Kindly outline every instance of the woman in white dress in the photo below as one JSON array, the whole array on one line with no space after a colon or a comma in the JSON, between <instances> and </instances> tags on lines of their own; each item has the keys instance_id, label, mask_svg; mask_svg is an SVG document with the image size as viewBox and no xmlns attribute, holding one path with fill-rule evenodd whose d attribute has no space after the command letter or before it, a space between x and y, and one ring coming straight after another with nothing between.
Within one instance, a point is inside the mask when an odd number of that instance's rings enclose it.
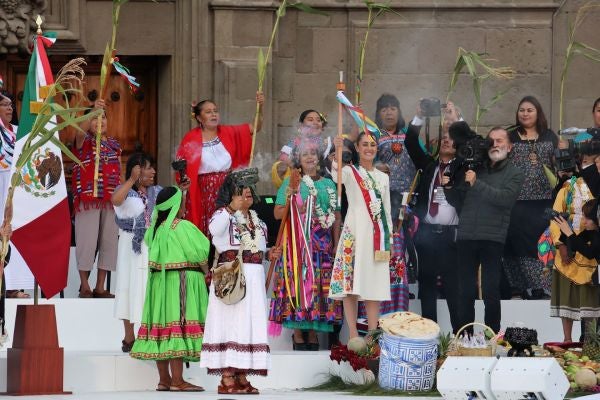
<instances>
[{"instance_id":1,"label":"woman in white dress","mask_svg":"<svg viewBox=\"0 0 600 400\"><path fill-rule=\"evenodd\" d=\"M380 301L390 300L389 260L390 256L392 227L391 223L390 206L389 176L373 167L377 151L377 141L373 136L362 133L358 136L356 147L359 157L359 165L347 165L342 168L342 182L345 187L348 200L348 209L338 246L334 262L329 294L330 298L343 300L345 318L348 325L350 338L358 337L356 323L359 300L365 302L369 331L377 329ZM332 179L337 182L337 163L332 162ZM343 148L343 139L338 136L334 141L336 148Z\"/></svg>"},{"instance_id":2,"label":"woman in white dress","mask_svg":"<svg viewBox=\"0 0 600 400\"><path fill-rule=\"evenodd\" d=\"M254 168L232 172L228 175L219 191L216 202L217 208L210 221L209 228L217 254L219 262L233 261L237 256L241 246L242 252L243 270L246 282L246 293L244 298L235 304L227 305L215 296L214 283L210 287L209 298L200 365L207 368L209 374L221 375L221 382L218 388L218 394L257 394L258 390L251 385L245 376L250 375L266 376L270 365L270 352L267 336L267 299L265 293L265 277L263 262L266 247L267 229L265 223L259 219L255 211L250 209L257 198L253 187L258 180L258 171Z\"/></svg>"},{"instance_id":3,"label":"woman in white dress","mask_svg":"<svg viewBox=\"0 0 600 400\"><path fill-rule=\"evenodd\" d=\"M148 275L148 248L144 241L144 235L151 222L151 217L156 201L156 197L162 187L154 185L155 171L152 158L144 153L134 153L129 157L126 167L126 180L122 185L118 186L112 196L111 201L114 206L119 233L117 260L117 283L116 287L114 317L123 320L125 333L121 348L123 352L129 352L135 340L134 324L141 322Z\"/></svg>"}]
</instances>

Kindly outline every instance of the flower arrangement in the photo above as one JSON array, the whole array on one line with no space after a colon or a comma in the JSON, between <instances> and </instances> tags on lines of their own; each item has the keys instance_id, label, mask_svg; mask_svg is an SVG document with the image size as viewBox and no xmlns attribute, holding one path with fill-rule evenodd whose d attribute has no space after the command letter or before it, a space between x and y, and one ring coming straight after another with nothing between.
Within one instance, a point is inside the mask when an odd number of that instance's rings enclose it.
<instances>
[{"instance_id":1,"label":"flower arrangement","mask_svg":"<svg viewBox=\"0 0 600 400\"><path fill-rule=\"evenodd\" d=\"M335 345L331 347L330 360L335 361L339 364L343 361L347 361L355 372L363 368L369 369L367 363L367 358L356 353L348 349L346 345Z\"/></svg>"},{"instance_id":2,"label":"flower arrangement","mask_svg":"<svg viewBox=\"0 0 600 400\"><path fill-rule=\"evenodd\" d=\"M334 345L331 349L330 358L332 362L330 370L331 375L339 377L347 384L352 384L359 385L370 384L376 381L376 376L378 367L379 349L378 345L372 346L367 346L365 351L357 353L351 350L345 345Z\"/></svg>"},{"instance_id":3,"label":"flower arrangement","mask_svg":"<svg viewBox=\"0 0 600 400\"><path fill-rule=\"evenodd\" d=\"M318 221L322 228L326 229L330 228L333 224L335 220L335 210L337 203L337 196L335 191L330 188L326 188L329 202L327 211L323 210L320 204L316 201L317 197L317 190L314 183L313 179L308 175L304 175L302 179L309 191L310 196L312 196L315 200L315 211Z\"/></svg>"},{"instance_id":4,"label":"flower arrangement","mask_svg":"<svg viewBox=\"0 0 600 400\"><path fill-rule=\"evenodd\" d=\"M365 189L369 191L374 191L377 197L377 198L371 200L369 204L369 211L374 221L378 221L381 219L382 205L381 196L383 189L378 181L373 178L364 167L360 166L359 165L358 170L364 183Z\"/></svg>"},{"instance_id":5,"label":"flower arrangement","mask_svg":"<svg viewBox=\"0 0 600 400\"><path fill-rule=\"evenodd\" d=\"M262 235L262 230L257 222L259 221L257 214L254 210L249 210L249 218L251 223L253 223L253 227L249 226L248 222L242 212L238 210L234 214L234 219L235 217L237 227L240 233L240 239L243 249L249 250L253 253L257 253L259 250L259 245L260 235Z\"/></svg>"}]
</instances>

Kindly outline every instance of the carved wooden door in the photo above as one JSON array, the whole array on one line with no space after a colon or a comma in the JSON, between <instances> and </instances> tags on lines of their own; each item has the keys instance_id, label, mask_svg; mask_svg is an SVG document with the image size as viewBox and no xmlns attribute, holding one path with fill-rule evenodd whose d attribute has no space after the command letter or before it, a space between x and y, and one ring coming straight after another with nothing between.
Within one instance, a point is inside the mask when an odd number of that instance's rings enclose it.
<instances>
[{"instance_id":1,"label":"carved wooden door","mask_svg":"<svg viewBox=\"0 0 600 400\"><path fill-rule=\"evenodd\" d=\"M147 152L156 158L157 152L157 93L156 89L157 75L156 63L152 57L130 57L122 60L141 85L140 89L135 93L131 92L126 82L121 76L114 74L110 77L105 95L106 109L108 124L108 135L117 138L123 151L123 176L125 170L124 166L129 155L136 149L136 144L140 144L143 151ZM10 59L0 62L0 69L5 71L7 89L17 95L17 108L20 113L22 93L26 77L28 60ZM80 103L84 106L92 105L94 100L99 96L100 62L90 62L84 68L86 74L80 98L70 98L70 104ZM50 63L55 74L70 59L63 56L50 57ZM62 141L70 147L74 144L75 131L71 128L63 131L60 136ZM66 175L69 179L71 161L64 157Z\"/></svg>"}]
</instances>

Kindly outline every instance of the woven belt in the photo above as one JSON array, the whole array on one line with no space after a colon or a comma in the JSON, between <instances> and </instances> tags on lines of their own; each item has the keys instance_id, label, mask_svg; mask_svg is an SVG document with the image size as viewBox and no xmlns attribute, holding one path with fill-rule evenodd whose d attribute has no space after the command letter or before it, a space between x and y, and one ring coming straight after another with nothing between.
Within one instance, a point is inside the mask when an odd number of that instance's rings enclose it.
<instances>
[{"instance_id":1,"label":"woven belt","mask_svg":"<svg viewBox=\"0 0 600 400\"><path fill-rule=\"evenodd\" d=\"M264 252L261 251L254 253L248 250L244 250L242 253L242 262L250 264L262 264L264 257ZM238 255L238 250L228 250L220 254L218 261L219 263L226 262L230 262L234 260Z\"/></svg>"}]
</instances>

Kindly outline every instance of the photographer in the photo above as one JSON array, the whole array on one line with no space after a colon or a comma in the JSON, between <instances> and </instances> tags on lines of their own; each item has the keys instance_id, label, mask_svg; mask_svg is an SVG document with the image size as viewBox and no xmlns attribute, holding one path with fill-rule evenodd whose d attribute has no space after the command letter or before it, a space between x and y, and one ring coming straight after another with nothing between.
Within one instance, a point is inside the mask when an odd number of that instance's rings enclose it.
<instances>
[{"instance_id":1,"label":"photographer","mask_svg":"<svg viewBox=\"0 0 600 400\"><path fill-rule=\"evenodd\" d=\"M423 117L420 105L417 110L417 115L410 124L405 141L406 149L416 167L423 171L416 190L416 200L415 211L421 222L415 238L415 245L419 258L419 273L418 277L422 316L437 321L437 276L441 275L452 327L455 333L459 327L457 309L458 301L456 288L458 284L456 243L456 232L458 221L458 211L451 202L451 198L447 200L442 185L448 183L449 177L444 175L454 160L456 151L454 144L447 131L443 134L440 146L439 159L435 159L423 149L419 142L419 133ZM449 126L450 121L458 120L459 116L453 104L449 102L444 110L444 125ZM464 172L458 179L463 180Z\"/></svg>"},{"instance_id":2,"label":"photographer","mask_svg":"<svg viewBox=\"0 0 600 400\"><path fill-rule=\"evenodd\" d=\"M474 321L475 314L474 306L477 295L477 271L481 263L481 284L485 309L485 323L495 331L499 331L501 318L500 283L502 266L501 261L508 228L511 210L517 198L524 179L523 173L508 161L507 157L512 148L508 132L502 128L496 127L491 129L488 135L491 145L488 151L489 161L476 171L470 169L466 171L464 181L453 188L465 198L459 215L458 236L457 246L458 250L459 296L459 306L460 326Z\"/></svg>"},{"instance_id":3,"label":"photographer","mask_svg":"<svg viewBox=\"0 0 600 400\"><path fill-rule=\"evenodd\" d=\"M558 275L555 269L553 273L553 279L558 278L561 285L560 292L556 297L554 282L553 287L551 306L551 316L560 316L562 321L564 337L564 342L572 342L571 333L573 320L585 319L588 330L590 320L600 317L600 286L594 283L598 283L597 270L598 259L600 255L600 236L598 232L598 200L593 199L586 202L581 208L582 215L579 221L572 220L579 226L571 226L569 222L560 215L554 218L553 224L554 230L560 229L560 245L557 257L569 258L575 269L588 272L590 278L589 282L579 285L567 280L563 275ZM574 228L580 232L575 233Z\"/></svg>"}]
</instances>

